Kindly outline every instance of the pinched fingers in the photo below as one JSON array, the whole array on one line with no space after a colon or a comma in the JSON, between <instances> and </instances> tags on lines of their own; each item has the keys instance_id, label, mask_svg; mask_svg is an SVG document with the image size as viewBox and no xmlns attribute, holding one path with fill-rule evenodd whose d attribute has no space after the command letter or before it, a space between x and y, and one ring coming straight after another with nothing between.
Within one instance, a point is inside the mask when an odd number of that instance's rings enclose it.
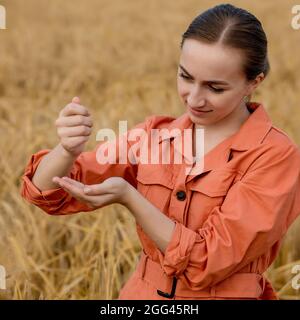
<instances>
[{"instance_id":1,"label":"pinched fingers","mask_svg":"<svg viewBox=\"0 0 300 320\"><path fill-rule=\"evenodd\" d=\"M89 136L92 132L92 131L91 127L90 127L82 125L81 126L71 127L60 127L57 129L57 133L61 138L68 137L72 137Z\"/></svg>"},{"instance_id":2,"label":"pinched fingers","mask_svg":"<svg viewBox=\"0 0 300 320\"><path fill-rule=\"evenodd\" d=\"M67 104L61 111L59 115L59 116L63 116L63 117L67 116L76 115L89 116L90 114L87 108L79 104L71 102L72 103Z\"/></svg>"},{"instance_id":3,"label":"pinched fingers","mask_svg":"<svg viewBox=\"0 0 300 320\"><path fill-rule=\"evenodd\" d=\"M83 125L85 126L92 127L93 125L92 118L89 116L77 115L73 115L71 116L66 117L64 116L60 117L55 120L55 126L58 127L70 127Z\"/></svg>"}]
</instances>

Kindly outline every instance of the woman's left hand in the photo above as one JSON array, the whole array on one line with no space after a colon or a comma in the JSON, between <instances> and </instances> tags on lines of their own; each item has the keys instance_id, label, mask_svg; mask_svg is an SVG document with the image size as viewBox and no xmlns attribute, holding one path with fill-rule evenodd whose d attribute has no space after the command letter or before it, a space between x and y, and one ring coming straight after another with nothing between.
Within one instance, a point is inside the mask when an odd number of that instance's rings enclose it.
<instances>
[{"instance_id":1,"label":"woman's left hand","mask_svg":"<svg viewBox=\"0 0 300 320\"><path fill-rule=\"evenodd\" d=\"M90 208L95 209L107 205L114 203L118 203L126 206L127 202L128 195L131 185L124 179L120 177L111 177L105 180L99 184L89 185L85 185L82 183L68 177L54 177L53 182L57 183L57 184L80 202L87 204Z\"/></svg>"}]
</instances>

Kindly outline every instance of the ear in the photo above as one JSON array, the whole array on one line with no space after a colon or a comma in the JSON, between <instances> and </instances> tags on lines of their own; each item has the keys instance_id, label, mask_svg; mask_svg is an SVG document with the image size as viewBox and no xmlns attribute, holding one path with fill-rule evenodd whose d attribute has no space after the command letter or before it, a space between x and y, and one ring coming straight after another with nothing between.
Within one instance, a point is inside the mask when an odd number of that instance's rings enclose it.
<instances>
[{"instance_id":1,"label":"ear","mask_svg":"<svg viewBox=\"0 0 300 320\"><path fill-rule=\"evenodd\" d=\"M255 79L251 81L250 82L248 86L248 91L247 95L251 95L258 86L265 78L264 73L262 72L258 75L257 75Z\"/></svg>"}]
</instances>

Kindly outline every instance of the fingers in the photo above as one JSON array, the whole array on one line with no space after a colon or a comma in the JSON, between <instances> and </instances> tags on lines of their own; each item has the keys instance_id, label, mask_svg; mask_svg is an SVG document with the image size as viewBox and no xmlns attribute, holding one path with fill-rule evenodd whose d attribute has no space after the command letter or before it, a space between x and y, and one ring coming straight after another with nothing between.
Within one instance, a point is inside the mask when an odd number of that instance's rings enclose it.
<instances>
[{"instance_id":1,"label":"fingers","mask_svg":"<svg viewBox=\"0 0 300 320\"><path fill-rule=\"evenodd\" d=\"M56 183L67 192L79 201L84 203L88 205L91 209L94 209L100 207L104 205L112 202L113 198L114 197L110 194L103 194L103 192L100 196L98 192L97 197L94 195L86 195L84 191L82 191L86 188L88 188L91 186L86 186L80 182L70 178L66 177L58 178L60 177L53 177L52 181ZM95 186L97 185L92 185L93 190L96 191ZM101 196L101 198L98 197Z\"/></svg>"},{"instance_id":2,"label":"fingers","mask_svg":"<svg viewBox=\"0 0 300 320\"><path fill-rule=\"evenodd\" d=\"M69 183L74 186L78 187L78 188L82 189L84 188L84 184L76 180L72 179L68 177L62 177L63 180Z\"/></svg>"},{"instance_id":3,"label":"fingers","mask_svg":"<svg viewBox=\"0 0 300 320\"><path fill-rule=\"evenodd\" d=\"M81 104L80 103L80 98L78 97L73 97L72 102L73 103Z\"/></svg>"},{"instance_id":4,"label":"fingers","mask_svg":"<svg viewBox=\"0 0 300 320\"><path fill-rule=\"evenodd\" d=\"M84 188L83 190L84 194L91 195L91 196L96 195L111 194L111 189L110 191L108 186L104 181L103 183L91 185L84 186Z\"/></svg>"},{"instance_id":5,"label":"fingers","mask_svg":"<svg viewBox=\"0 0 300 320\"><path fill-rule=\"evenodd\" d=\"M83 144L87 142L89 138L89 136L77 136L73 137L63 137L61 138L61 142L63 145L67 145L69 149L71 149L77 147L78 147Z\"/></svg>"},{"instance_id":6,"label":"fingers","mask_svg":"<svg viewBox=\"0 0 300 320\"><path fill-rule=\"evenodd\" d=\"M91 127L90 127L82 125L81 126L69 127L59 127L57 130L58 135L62 138L67 137L73 137L88 136L90 135L92 131Z\"/></svg>"},{"instance_id":7,"label":"fingers","mask_svg":"<svg viewBox=\"0 0 300 320\"><path fill-rule=\"evenodd\" d=\"M82 196L86 194L91 195L95 195L110 194L109 190L108 189L109 187L105 181L103 183L91 185L85 185L82 183L68 177L63 177L61 178L57 177L53 177L52 181L62 186L68 187L70 191L76 192L80 191Z\"/></svg>"},{"instance_id":8,"label":"fingers","mask_svg":"<svg viewBox=\"0 0 300 320\"><path fill-rule=\"evenodd\" d=\"M69 193L76 198L81 200L82 198L87 197L83 192L83 186L85 186L81 183L72 179L66 178L67 177L61 178L57 177L53 177L52 181L56 183L65 190Z\"/></svg>"},{"instance_id":9,"label":"fingers","mask_svg":"<svg viewBox=\"0 0 300 320\"><path fill-rule=\"evenodd\" d=\"M71 104L67 104L65 108L63 108L60 114L60 116L65 116L78 115L89 116L90 114L87 108L79 104L75 103L69 103Z\"/></svg>"},{"instance_id":10,"label":"fingers","mask_svg":"<svg viewBox=\"0 0 300 320\"><path fill-rule=\"evenodd\" d=\"M71 103L66 106L60 113L58 119L56 119L55 124L57 128L57 133L60 139L61 146L68 152L74 156L78 156L84 149L85 144L88 140L88 137L91 136L93 123L89 112L86 107L79 104L81 100L77 97L74 97Z\"/></svg>"},{"instance_id":11,"label":"fingers","mask_svg":"<svg viewBox=\"0 0 300 320\"><path fill-rule=\"evenodd\" d=\"M69 127L83 125L90 127L94 126L93 125L91 117L84 116L80 115L71 115L73 116L64 117L60 117L55 121L55 125L58 127Z\"/></svg>"}]
</instances>

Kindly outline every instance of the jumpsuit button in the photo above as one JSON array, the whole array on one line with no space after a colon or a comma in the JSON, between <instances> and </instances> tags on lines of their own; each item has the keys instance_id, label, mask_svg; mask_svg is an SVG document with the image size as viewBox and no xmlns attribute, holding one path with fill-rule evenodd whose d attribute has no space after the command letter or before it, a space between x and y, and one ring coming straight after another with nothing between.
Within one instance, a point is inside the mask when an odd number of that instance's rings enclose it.
<instances>
[{"instance_id":1,"label":"jumpsuit button","mask_svg":"<svg viewBox=\"0 0 300 320\"><path fill-rule=\"evenodd\" d=\"M178 200L182 201L186 199L186 193L183 191L178 191L176 194Z\"/></svg>"}]
</instances>

